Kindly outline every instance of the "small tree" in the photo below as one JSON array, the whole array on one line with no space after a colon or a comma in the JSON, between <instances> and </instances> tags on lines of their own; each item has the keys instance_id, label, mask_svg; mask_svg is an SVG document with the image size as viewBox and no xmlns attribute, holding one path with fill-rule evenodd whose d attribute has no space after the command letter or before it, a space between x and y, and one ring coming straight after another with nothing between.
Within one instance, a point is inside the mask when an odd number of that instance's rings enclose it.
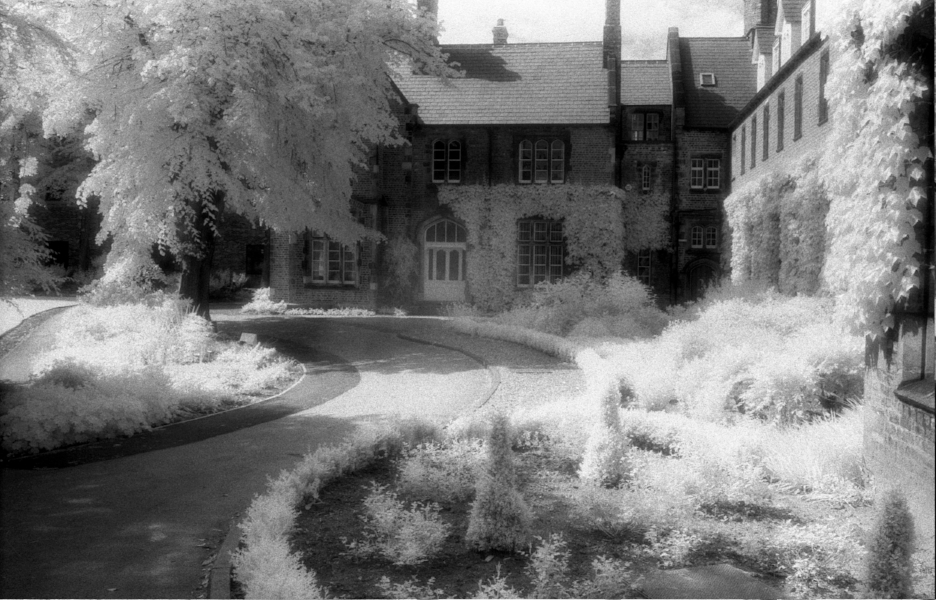
<instances>
[{"instance_id":1,"label":"small tree","mask_svg":"<svg viewBox=\"0 0 936 600\"><path fill-rule=\"evenodd\" d=\"M487 463L477 485L475 499L472 506L466 540L469 546L480 551L493 550L515 551L523 547L530 538L531 511L518 490L510 439L509 423L506 416L497 413L492 419L487 445Z\"/></svg>"},{"instance_id":2,"label":"small tree","mask_svg":"<svg viewBox=\"0 0 936 600\"><path fill-rule=\"evenodd\" d=\"M895 490L890 490L884 497L879 509L869 548L867 568L867 585L871 597L882 598L909 598L912 593L912 566L911 559L913 552L913 520L903 495Z\"/></svg>"},{"instance_id":3,"label":"small tree","mask_svg":"<svg viewBox=\"0 0 936 600\"><path fill-rule=\"evenodd\" d=\"M589 380L589 395L598 400L601 413L599 422L595 426L589 436L579 474L580 480L607 487L616 486L628 476L629 472L625 438L622 431L619 412L622 394L634 395L627 382L619 384L611 375L603 360L595 352L587 351L580 354L577 361Z\"/></svg>"}]
</instances>

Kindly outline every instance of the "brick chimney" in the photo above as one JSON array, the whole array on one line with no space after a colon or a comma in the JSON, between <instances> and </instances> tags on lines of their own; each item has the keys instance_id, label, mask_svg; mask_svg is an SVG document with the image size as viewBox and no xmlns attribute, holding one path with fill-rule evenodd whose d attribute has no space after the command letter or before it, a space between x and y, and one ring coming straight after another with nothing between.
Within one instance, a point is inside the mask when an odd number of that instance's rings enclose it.
<instances>
[{"instance_id":1,"label":"brick chimney","mask_svg":"<svg viewBox=\"0 0 936 600\"><path fill-rule=\"evenodd\" d=\"M613 66L612 61L618 61L621 56L621 45L622 41L621 24L621 4L620 0L606 0L606 19L604 27L604 35L603 40L605 64L605 68L611 69Z\"/></svg>"},{"instance_id":2,"label":"brick chimney","mask_svg":"<svg viewBox=\"0 0 936 600\"><path fill-rule=\"evenodd\" d=\"M493 41L494 45L507 45L508 33L507 29L504 25L504 19L498 19L497 24L492 30L493 36Z\"/></svg>"}]
</instances>

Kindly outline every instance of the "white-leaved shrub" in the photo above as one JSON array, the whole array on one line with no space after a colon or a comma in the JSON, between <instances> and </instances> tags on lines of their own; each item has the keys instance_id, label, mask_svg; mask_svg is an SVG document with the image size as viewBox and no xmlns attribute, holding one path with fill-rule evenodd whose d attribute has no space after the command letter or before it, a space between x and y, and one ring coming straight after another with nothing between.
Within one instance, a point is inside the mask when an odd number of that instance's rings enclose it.
<instances>
[{"instance_id":1,"label":"white-leaved shrub","mask_svg":"<svg viewBox=\"0 0 936 600\"><path fill-rule=\"evenodd\" d=\"M398 476L397 487L403 493L426 500L437 502L450 502L467 500L473 495L477 473L483 457L482 446L479 440L458 439L443 443L427 443L408 450L398 466Z\"/></svg>"},{"instance_id":2,"label":"white-leaved shrub","mask_svg":"<svg viewBox=\"0 0 936 600\"><path fill-rule=\"evenodd\" d=\"M362 518L365 524L364 539L347 542L350 555L365 557L378 554L397 565L415 565L430 559L440 550L452 527L440 519L438 504L413 502L409 507L385 487L374 484L364 503L365 512Z\"/></svg>"},{"instance_id":3,"label":"white-leaved shrub","mask_svg":"<svg viewBox=\"0 0 936 600\"><path fill-rule=\"evenodd\" d=\"M284 314L287 310L287 304L283 301L273 301L271 298L272 288L256 288L253 292L251 301L242 306L241 312L248 314Z\"/></svg>"}]
</instances>

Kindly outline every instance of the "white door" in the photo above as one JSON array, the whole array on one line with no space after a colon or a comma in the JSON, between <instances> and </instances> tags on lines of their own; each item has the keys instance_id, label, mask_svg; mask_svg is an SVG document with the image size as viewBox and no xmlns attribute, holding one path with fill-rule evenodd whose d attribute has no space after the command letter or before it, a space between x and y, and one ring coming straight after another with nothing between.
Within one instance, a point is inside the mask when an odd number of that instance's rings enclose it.
<instances>
[{"instance_id":1,"label":"white door","mask_svg":"<svg viewBox=\"0 0 936 600\"><path fill-rule=\"evenodd\" d=\"M424 299L430 301L465 302L466 231L463 227L450 220L442 220L428 227L423 236L423 250L422 254Z\"/></svg>"}]
</instances>

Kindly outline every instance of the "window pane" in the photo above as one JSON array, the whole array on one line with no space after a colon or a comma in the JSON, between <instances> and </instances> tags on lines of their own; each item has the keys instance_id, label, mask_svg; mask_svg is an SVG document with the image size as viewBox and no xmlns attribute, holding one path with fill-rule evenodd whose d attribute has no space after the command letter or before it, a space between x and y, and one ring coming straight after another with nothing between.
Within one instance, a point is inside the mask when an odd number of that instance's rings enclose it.
<instances>
[{"instance_id":1,"label":"window pane","mask_svg":"<svg viewBox=\"0 0 936 600\"><path fill-rule=\"evenodd\" d=\"M528 183L532 181L533 155L533 151L532 142L525 140L520 143L519 168L519 181L522 183Z\"/></svg>"},{"instance_id":2,"label":"window pane","mask_svg":"<svg viewBox=\"0 0 936 600\"><path fill-rule=\"evenodd\" d=\"M457 229L457 237L456 241L461 243L466 242L466 231L464 227L458 226Z\"/></svg>"},{"instance_id":3,"label":"window pane","mask_svg":"<svg viewBox=\"0 0 936 600\"><path fill-rule=\"evenodd\" d=\"M441 281L446 279L446 267L447 263L445 250L440 249L436 251L435 263L436 263L435 279Z\"/></svg>"},{"instance_id":4,"label":"window pane","mask_svg":"<svg viewBox=\"0 0 936 600\"><path fill-rule=\"evenodd\" d=\"M528 221L523 221L518 223L518 240L522 242L527 242L531 240L532 223Z\"/></svg>"},{"instance_id":5,"label":"window pane","mask_svg":"<svg viewBox=\"0 0 936 600\"><path fill-rule=\"evenodd\" d=\"M444 182L446 175L446 145L444 141L438 140L433 143L433 165L432 178L433 182Z\"/></svg>"},{"instance_id":6,"label":"window pane","mask_svg":"<svg viewBox=\"0 0 936 600\"><path fill-rule=\"evenodd\" d=\"M708 227L705 231L705 247L716 247L718 235L717 234L717 228L713 227Z\"/></svg>"},{"instance_id":7,"label":"window pane","mask_svg":"<svg viewBox=\"0 0 936 600\"><path fill-rule=\"evenodd\" d=\"M533 223L533 240L537 242L542 242L547 241L548 224L543 221L538 221Z\"/></svg>"},{"instance_id":8,"label":"window pane","mask_svg":"<svg viewBox=\"0 0 936 600\"><path fill-rule=\"evenodd\" d=\"M785 103L785 92L781 91L777 97L777 151L779 152L783 149L784 135Z\"/></svg>"},{"instance_id":9,"label":"window pane","mask_svg":"<svg viewBox=\"0 0 936 600\"><path fill-rule=\"evenodd\" d=\"M563 249L561 245L554 244L549 246L549 282L555 282L562 278L563 255Z\"/></svg>"},{"instance_id":10,"label":"window pane","mask_svg":"<svg viewBox=\"0 0 936 600\"><path fill-rule=\"evenodd\" d=\"M646 165L642 167L641 174L641 187L643 191L649 191L650 189L651 178L650 167Z\"/></svg>"},{"instance_id":11,"label":"window pane","mask_svg":"<svg viewBox=\"0 0 936 600\"><path fill-rule=\"evenodd\" d=\"M325 282L325 277L326 266L325 257L325 244L323 240L312 240L311 244L312 248L311 255L311 275L313 282Z\"/></svg>"},{"instance_id":12,"label":"window pane","mask_svg":"<svg viewBox=\"0 0 936 600\"><path fill-rule=\"evenodd\" d=\"M690 187L695 188L700 188L704 187L704 161L701 159L691 159Z\"/></svg>"},{"instance_id":13,"label":"window pane","mask_svg":"<svg viewBox=\"0 0 936 600\"><path fill-rule=\"evenodd\" d=\"M341 247L339 243L330 241L328 244L328 272L327 279L329 283L341 283Z\"/></svg>"},{"instance_id":14,"label":"window pane","mask_svg":"<svg viewBox=\"0 0 936 600\"><path fill-rule=\"evenodd\" d=\"M698 247L702 247L703 243L703 231L702 227L696 226L691 228L691 246L695 248Z\"/></svg>"},{"instance_id":15,"label":"window pane","mask_svg":"<svg viewBox=\"0 0 936 600\"><path fill-rule=\"evenodd\" d=\"M642 141L644 138L644 114L640 113L636 113L632 115L631 129L633 141Z\"/></svg>"},{"instance_id":16,"label":"window pane","mask_svg":"<svg viewBox=\"0 0 936 600\"><path fill-rule=\"evenodd\" d=\"M425 234L425 240L429 242L436 242L436 225L431 225L433 226L428 227Z\"/></svg>"},{"instance_id":17,"label":"window pane","mask_svg":"<svg viewBox=\"0 0 936 600\"><path fill-rule=\"evenodd\" d=\"M531 248L529 244L521 244L518 249L518 285L530 285L531 265Z\"/></svg>"},{"instance_id":18,"label":"window pane","mask_svg":"<svg viewBox=\"0 0 936 600\"><path fill-rule=\"evenodd\" d=\"M555 243L561 243L563 240L562 222L554 222L549 224L549 241Z\"/></svg>"},{"instance_id":19,"label":"window pane","mask_svg":"<svg viewBox=\"0 0 936 600\"><path fill-rule=\"evenodd\" d=\"M552 142L551 147L551 170L550 181L556 183L562 183L564 180L564 142L557 140Z\"/></svg>"},{"instance_id":20,"label":"window pane","mask_svg":"<svg viewBox=\"0 0 936 600\"><path fill-rule=\"evenodd\" d=\"M767 160L769 155L769 116L770 118L769 103L763 107L763 151L762 160Z\"/></svg>"},{"instance_id":21,"label":"window pane","mask_svg":"<svg viewBox=\"0 0 936 600\"><path fill-rule=\"evenodd\" d=\"M650 113L646 115L646 140L657 140L659 137L659 114L655 113Z\"/></svg>"},{"instance_id":22,"label":"window pane","mask_svg":"<svg viewBox=\"0 0 936 600\"><path fill-rule=\"evenodd\" d=\"M549 149L548 143L544 140L537 140L535 147L535 182L540 183L544 183L548 181Z\"/></svg>"},{"instance_id":23,"label":"window pane","mask_svg":"<svg viewBox=\"0 0 936 600\"><path fill-rule=\"evenodd\" d=\"M718 189L720 186L720 159L707 159L706 164L707 173L706 174L706 188L711 189Z\"/></svg>"},{"instance_id":24,"label":"window pane","mask_svg":"<svg viewBox=\"0 0 936 600\"><path fill-rule=\"evenodd\" d=\"M451 250L449 253L449 268L448 279L451 281L460 281L460 266L461 262L460 257L461 252L458 250Z\"/></svg>"},{"instance_id":25,"label":"window pane","mask_svg":"<svg viewBox=\"0 0 936 600\"><path fill-rule=\"evenodd\" d=\"M460 143L456 141L449 142L448 167L448 182L455 183L460 182L461 162L461 148Z\"/></svg>"},{"instance_id":26,"label":"window pane","mask_svg":"<svg viewBox=\"0 0 936 600\"><path fill-rule=\"evenodd\" d=\"M538 244L533 246L533 284L544 281L546 279L547 271L547 245Z\"/></svg>"},{"instance_id":27,"label":"window pane","mask_svg":"<svg viewBox=\"0 0 936 600\"><path fill-rule=\"evenodd\" d=\"M434 251L430 249L427 252L426 258L427 268L426 272L428 281L434 280Z\"/></svg>"},{"instance_id":28,"label":"window pane","mask_svg":"<svg viewBox=\"0 0 936 600\"><path fill-rule=\"evenodd\" d=\"M345 247L343 250L343 283L350 284L356 283L356 253L353 248Z\"/></svg>"},{"instance_id":29,"label":"window pane","mask_svg":"<svg viewBox=\"0 0 936 600\"><path fill-rule=\"evenodd\" d=\"M449 221L445 221L445 232L446 230L444 241L447 242L455 242L456 238L456 223Z\"/></svg>"}]
</instances>

